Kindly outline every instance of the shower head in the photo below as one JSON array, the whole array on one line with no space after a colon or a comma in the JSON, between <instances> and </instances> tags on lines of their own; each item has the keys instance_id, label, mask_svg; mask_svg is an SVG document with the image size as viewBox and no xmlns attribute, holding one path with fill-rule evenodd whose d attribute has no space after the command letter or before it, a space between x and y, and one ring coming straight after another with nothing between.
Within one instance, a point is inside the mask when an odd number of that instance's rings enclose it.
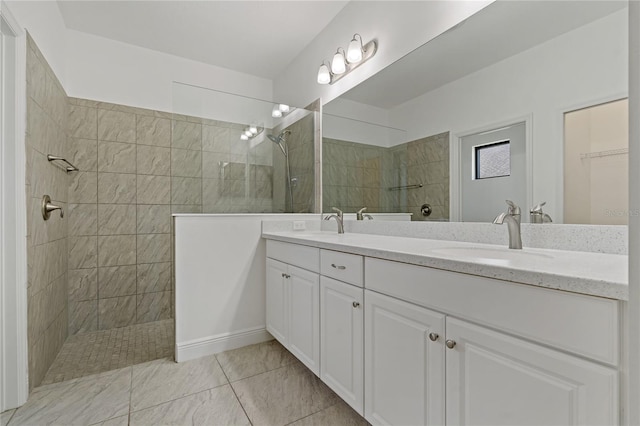
<instances>
[{"instance_id":1,"label":"shower head","mask_svg":"<svg viewBox=\"0 0 640 426\"><path fill-rule=\"evenodd\" d=\"M291 134L291 130L285 130L280 133L280 134L276 136L272 135L267 135L268 138L273 142L278 145L281 150L286 157L287 153L285 147L285 135Z\"/></svg>"}]
</instances>

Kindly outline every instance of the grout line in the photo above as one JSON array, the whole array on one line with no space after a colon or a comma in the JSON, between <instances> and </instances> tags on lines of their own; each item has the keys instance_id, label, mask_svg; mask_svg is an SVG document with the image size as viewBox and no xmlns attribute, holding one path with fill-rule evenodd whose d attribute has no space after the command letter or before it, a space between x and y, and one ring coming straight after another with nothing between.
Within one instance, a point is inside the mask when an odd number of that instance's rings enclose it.
<instances>
[{"instance_id":1,"label":"grout line","mask_svg":"<svg viewBox=\"0 0 640 426\"><path fill-rule=\"evenodd\" d=\"M227 381L227 383L231 389L238 402L250 424L253 425L253 421L251 419L242 403L237 394L235 389L231 383L227 375L219 361L216 354L214 354L214 358L219 367L223 373Z\"/></svg>"},{"instance_id":2,"label":"grout line","mask_svg":"<svg viewBox=\"0 0 640 426\"><path fill-rule=\"evenodd\" d=\"M130 395L129 401L128 420L128 426L131 422L132 406L133 384L133 367L131 366L131 370Z\"/></svg>"}]
</instances>

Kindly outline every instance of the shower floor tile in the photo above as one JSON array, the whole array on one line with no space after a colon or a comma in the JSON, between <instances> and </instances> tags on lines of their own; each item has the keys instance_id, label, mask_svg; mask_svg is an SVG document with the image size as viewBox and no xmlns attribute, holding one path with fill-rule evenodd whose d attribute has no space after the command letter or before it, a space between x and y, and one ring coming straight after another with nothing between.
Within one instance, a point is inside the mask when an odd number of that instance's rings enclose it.
<instances>
[{"instance_id":1,"label":"shower floor tile","mask_svg":"<svg viewBox=\"0 0 640 426\"><path fill-rule=\"evenodd\" d=\"M67 339L40 385L55 383L121 368L154 360L173 356L174 338L174 319L135 325L121 328L79 334L71 336Z\"/></svg>"}]
</instances>

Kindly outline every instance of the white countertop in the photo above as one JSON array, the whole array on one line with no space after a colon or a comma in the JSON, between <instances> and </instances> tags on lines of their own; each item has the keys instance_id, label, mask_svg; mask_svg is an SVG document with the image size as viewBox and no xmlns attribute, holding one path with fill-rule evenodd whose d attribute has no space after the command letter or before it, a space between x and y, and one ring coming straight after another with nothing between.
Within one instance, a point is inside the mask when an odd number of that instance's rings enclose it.
<instances>
[{"instance_id":1,"label":"white countertop","mask_svg":"<svg viewBox=\"0 0 640 426\"><path fill-rule=\"evenodd\" d=\"M624 255L543 249L524 248L523 250L509 250L506 246L415 238L387 236L356 233L338 234L334 232L289 232L263 232L263 238L340 251L456 272L584 294L628 301L628 256Z\"/></svg>"}]
</instances>

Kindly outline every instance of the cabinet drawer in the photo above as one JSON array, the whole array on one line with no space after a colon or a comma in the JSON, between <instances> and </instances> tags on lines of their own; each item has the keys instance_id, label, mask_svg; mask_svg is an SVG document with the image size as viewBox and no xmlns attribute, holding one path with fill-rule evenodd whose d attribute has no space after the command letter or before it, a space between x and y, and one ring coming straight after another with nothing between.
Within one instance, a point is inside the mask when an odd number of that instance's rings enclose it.
<instances>
[{"instance_id":1,"label":"cabinet drawer","mask_svg":"<svg viewBox=\"0 0 640 426\"><path fill-rule=\"evenodd\" d=\"M401 299L454 316L489 326L524 338L568 351L612 365L619 365L619 308L618 301L538 287L389 261L367 258L365 263L366 277L366 288Z\"/></svg>"},{"instance_id":2,"label":"cabinet drawer","mask_svg":"<svg viewBox=\"0 0 640 426\"><path fill-rule=\"evenodd\" d=\"M361 287L363 286L363 257L358 255L349 254L330 250L320 250L320 269L321 275L330 277Z\"/></svg>"},{"instance_id":3,"label":"cabinet drawer","mask_svg":"<svg viewBox=\"0 0 640 426\"><path fill-rule=\"evenodd\" d=\"M296 244L287 243L273 240L267 240L267 257L314 272L319 272L319 249L312 247Z\"/></svg>"}]
</instances>

